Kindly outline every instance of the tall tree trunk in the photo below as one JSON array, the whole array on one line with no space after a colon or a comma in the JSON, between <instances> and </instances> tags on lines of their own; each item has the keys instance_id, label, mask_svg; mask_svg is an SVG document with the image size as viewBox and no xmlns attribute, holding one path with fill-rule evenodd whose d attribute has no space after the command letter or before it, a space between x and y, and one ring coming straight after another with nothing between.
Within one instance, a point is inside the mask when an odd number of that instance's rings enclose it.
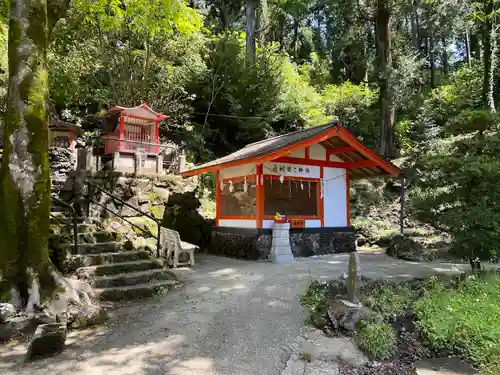
<instances>
[{"instance_id":1,"label":"tall tree trunk","mask_svg":"<svg viewBox=\"0 0 500 375\"><path fill-rule=\"evenodd\" d=\"M482 32L483 52L483 64L484 68L483 75L483 105L485 109L489 109L493 112L495 111L494 96L494 73L496 56L494 52L496 39L495 32L495 27L493 14L494 8L494 0L485 0L484 5L484 11L485 19Z\"/></svg>"},{"instance_id":2,"label":"tall tree trunk","mask_svg":"<svg viewBox=\"0 0 500 375\"><path fill-rule=\"evenodd\" d=\"M256 12L258 1L256 0L247 0L246 5L246 49L247 55L249 62L254 63L256 55L256 40L255 36L256 20Z\"/></svg>"},{"instance_id":3,"label":"tall tree trunk","mask_svg":"<svg viewBox=\"0 0 500 375\"><path fill-rule=\"evenodd\" d=\"M430 30L429 31L429 55L430 77L430 84L431 88L435 88L436 86L436 78L435 57L435 47L434 34L432 29Z\"/></svg>"},{"instance_id":4,"label":"tall tree trunk","mask_svg":"<svg viewBox=\"0 0 500 375\"><path fill-rule=\"evenodd\" d=\"M471 33L470 36L470 50L471 54L475 59L480 60L481 58L481 51L480 38L475 33Z\"/></svg>"},{"instance_id":5,"label":"tall tree trunk","mask_svg":"<svg viewBox=\"0 0 500 375\"><path fill-rule=\"evenodd\" d=\"M7 106L4 128L4 147L0 177L0 201L2 205L0 212L0 227L2 231L0 238L0 299L16 291L19 295L23 304L38 305L41 298L50 296L55 286L48 250L49 218L51 202L48 151L48 90L47 47L49 31L47 12L47 2L43 0L11 0L8 47L9 79Z\"/></svg>"},{"instance_id":6,"label":"tall tree trunk","mask_svg":"<svg viewBox=\"0 0 500 375\"><path fill-rule=\"evenodd\" d=\"M377 55L377 66L379 86L379 102L380 116L379 120L380 130L380 153L389 158L394 156L394 121L395 113L392 101L392 92L390 80L392 64L391 44L390 23L391 12L390 14L389 0L378 0L377 4L376 25Z\"/></svg>"},{"instance_id":7,"label":"tall tree trunk","mask_svg":"<svg viewBox=\"0 0 500 375\"><path fill-rule=\"evenodd\" d=\"M299 21L297 16L294 20L293 26L293 30L292 49L294 59L297 59L298 44L299 30Z\"/></svg>"},{"instance_id":8,"label":"tall tree trunk","mask_svg":"<svg viewBox=\"0 0 500 375\"><path fill-rule=\"evenodd\" d=\"M445 78L447 78L449 73L449 65L447 47L447 43L446 38L443 37L442 39L443 49L442 56L443 74Z\"/></svg>"},{"instance_id":9,"label":"tall tree trunk","mask_svg":"<svg viewBox=\"0 0 500 375\"><path fill-rule=\"evenodd\" d=\"M469 69L471 66L471 48L469 30L467 26L465 32L466 51L466 58Z\"/></svg>"},{"instance_id":10,"label":"tall tree trunk","mask_svg":"<svg viewBox=\"0 0 500 375\"><path fill-rule=\"evenodd\" d=\"M411 29L412 41L416 51L419 51L419 42L417 18L417 7L415 3L415 0L412 0L412 4L411 23Z\"/></svg>"}]
</instances>

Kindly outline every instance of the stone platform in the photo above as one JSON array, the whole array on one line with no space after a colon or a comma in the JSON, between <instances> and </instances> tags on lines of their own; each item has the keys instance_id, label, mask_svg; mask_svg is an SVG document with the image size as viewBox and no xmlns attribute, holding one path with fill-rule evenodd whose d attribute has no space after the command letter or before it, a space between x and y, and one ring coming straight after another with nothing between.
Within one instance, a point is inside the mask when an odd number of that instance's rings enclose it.
<instances>
[{"instance_id":1,"label":"stone platform","mask_svg":"<svg viewBox=\"0 0 500 375\"><path fill-rule=\"evenodd\" d=\"M271 229L256 229L228 228L217 227L212 229L212 240L210 248L208 250L209 253L244 259L257 260L267 260L269 256L272 244L272 234ZM299 228L290 230L290 246L294 257L309 257L317 255L344 253L355 251L355 229L351 227L335 228Z\"/></svg>"}]
</instances>

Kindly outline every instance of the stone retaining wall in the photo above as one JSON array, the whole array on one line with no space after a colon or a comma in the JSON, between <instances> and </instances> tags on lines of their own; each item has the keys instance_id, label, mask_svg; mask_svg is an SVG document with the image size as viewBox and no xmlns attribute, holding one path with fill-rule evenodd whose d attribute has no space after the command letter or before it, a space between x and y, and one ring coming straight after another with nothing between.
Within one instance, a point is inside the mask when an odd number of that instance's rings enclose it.
<instances>
[{"instance_id":1,"label":"stone retaining wall","mask_svg":"<svg viewBox=\"0 0 500 375\"><path fill-rule=\"evenodd\" d=\"M212 232L212 238L211 245L208 251L210 253L243 259L258 260L266 260L271 248L272 234L265 234L236 232L219 231L215 227ZM332 254L337 253L345 253L355 251L355 231L325 231L323 227L319 233L292 231L290 237L290 243L293 255L296 257L308 257L316 255Z\"/></svg>"}]
</instances>

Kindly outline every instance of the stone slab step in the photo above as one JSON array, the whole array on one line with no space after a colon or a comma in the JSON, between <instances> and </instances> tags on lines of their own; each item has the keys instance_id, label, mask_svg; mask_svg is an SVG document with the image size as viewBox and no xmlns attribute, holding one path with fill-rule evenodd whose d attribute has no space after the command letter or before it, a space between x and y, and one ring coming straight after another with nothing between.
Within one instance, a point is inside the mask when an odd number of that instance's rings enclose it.
<instances>
[{"instance_id":1,"label":"stone slab step","mask_svg":"<svg viewBox=\"0 0 500 375\"><path fill-rule=\"evenodd\" d=\"M93 254L83 255L77 255L75 260L77 261L85 267L101 265L119 263L127 262L131 262L139 260L146 260L150 258L150 254L145 251L122 251L124 252L108 253Z\"/></svg>"},{"instance_id":2,"label":"stone slab step","mask_svg":"<svg viewBox=\"0 0 500 375\"><path fill-rule=\"evenodd\" d=\"M81 255L95 254L106 253L113 253L118 252L123 249L123 244L118 242L105 242L101 243L78 243L78 253ZM73 248L73 243L68 243L66 244L62 244L61 247L64 248L64 247Z\"/></svg>"},{"instance_id":3,"label":"stone slab step","mask_svg":"<svg viewBox=\"0 0 500 375\"><path fill-rule=\"evenodd\" d=\"M79 244L92 244L112 242L117 242L119 238L120 234L116 232L104 231L96 231L92 232L86 232L78 234L78 238Z\"/></svg>"},{"instance_id":4,"label":"stone slab step","mask_svg":"<svg viewBox=\"0 0 500 375\"><path fill-rule=\"evenodd\" d=\"M147 284L158 281L171 280L176 280L175 276L170 271L163 269L153 269L155 270L150 270L126 273L107 276L95 277L91 279L91 284L93 288L103 288L120 287L137 285L142 284Z\"/></svg>"},{"instance_id":5,"label":"stone slab step","mask_svg":"<svg viewBox=\"0 0 500 375\"><path fill-rule=\"evenodd\" d=\"M142 271L156 269L163 269L162 265L159 261L152 259L147 260L141 260L135 261L101 265L85 267L81 267L76 270L77 275L81 276L90 277L113 275L124 273Z\"/></svg>"},{"instance_id":6,"label":"stone slab step","mask_svg":"<svg viewBox=\"0 0 500 375\"><path fill-rule=\"evenodd\" d=\"M73 218L70 214L66 215L66 213L51 213L50 218L50 224L55 225L69 225L68 222L71 223L73 222ZM77 220L77 224L81 224L85 222L85 218L83 217L77 217L76 220Z\"/></svg>"},{"instance_id":7,"label":"stone slab step","mask_svg":"<svg viewBox=\"0 0 500 375\"><path fill-rule=\"evenodd\" d=\"M178 281L170 280L166 280L148 284L142 284L130 286L95 289L95 290L100 299L110 301L122 301L146 298L148 298L158 294L166 290L171 290L181 285Z\"/></svg>"},{"instance_id":8,"label":"stone slab step","mask_svg":"<svg viewBox=\"0 0 500 375\"><path fill-rule=\"evenodd\" d=\"M96 232L78 233L78 245L89 244L94 244L112 242L116 242L119 235L115 232L98 231L100 232ZM73 233L54 233L49 235L49 244L52 246L57 246L74 243Z\"/></svg>"},{"instance_id":9,"label":"stone slab step","mask_svg":"<svg viewBox=\"0 0 500 375\"><path fill-rule=\"evenodd\" d=\"M73 227L72 225L62 224L61 225L57 224L58 225L54 225L53 233L58 233L71 234L73 231ZM77 229L78 233L85 233L92 232L96 230L96 226L94 224L80 223L81 224L77 224Z\"/></svg>"}]
</instances>

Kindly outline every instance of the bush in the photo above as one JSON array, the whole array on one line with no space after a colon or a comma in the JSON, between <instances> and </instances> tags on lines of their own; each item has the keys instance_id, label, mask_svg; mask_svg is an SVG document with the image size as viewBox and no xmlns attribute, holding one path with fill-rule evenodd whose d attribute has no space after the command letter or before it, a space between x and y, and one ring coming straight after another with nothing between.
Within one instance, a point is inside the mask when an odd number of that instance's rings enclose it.
<instances>
[{"instance_id":1,"label":"bush","mask_svg":"<svg viewBox=\"0 0 500 375\"><path fill-rule=\"evenodd\" d=\"M326 324L327 295L327 284L323 284L316 280L313 280L309 286L305 294L300 298L300 304L308 309L309 313L309 323L318 328L323 328Z\"/></svg>"},{"instance_id":2,"label":"bush","mask_svg":"<svg viewBox=\"0 0 500 375\"><path fill-rule=\"evenodd\" d=\"M491 365L500 351L500 289L500 275L489 272L478 276L470 276L458 284L455 289L447 289L440 283L427 284L427 288L424 297L414 303L414 311L417 317L416 326L428 346L432 349L462 356L465 359L483 366Z\"/></svg>"},{"instance_id":3,"label":"bush","mask_svg":"<svg viewBox=\"0 0 500 375\"><path fill-rule=\"evenodd\" d=\"M396 333L391 325L384 323L366 323L362 325L356 333L356 340L360 348L369 356L373 359L382 359L390 357L396 348Z\"/></svg>"}]
</instances>

